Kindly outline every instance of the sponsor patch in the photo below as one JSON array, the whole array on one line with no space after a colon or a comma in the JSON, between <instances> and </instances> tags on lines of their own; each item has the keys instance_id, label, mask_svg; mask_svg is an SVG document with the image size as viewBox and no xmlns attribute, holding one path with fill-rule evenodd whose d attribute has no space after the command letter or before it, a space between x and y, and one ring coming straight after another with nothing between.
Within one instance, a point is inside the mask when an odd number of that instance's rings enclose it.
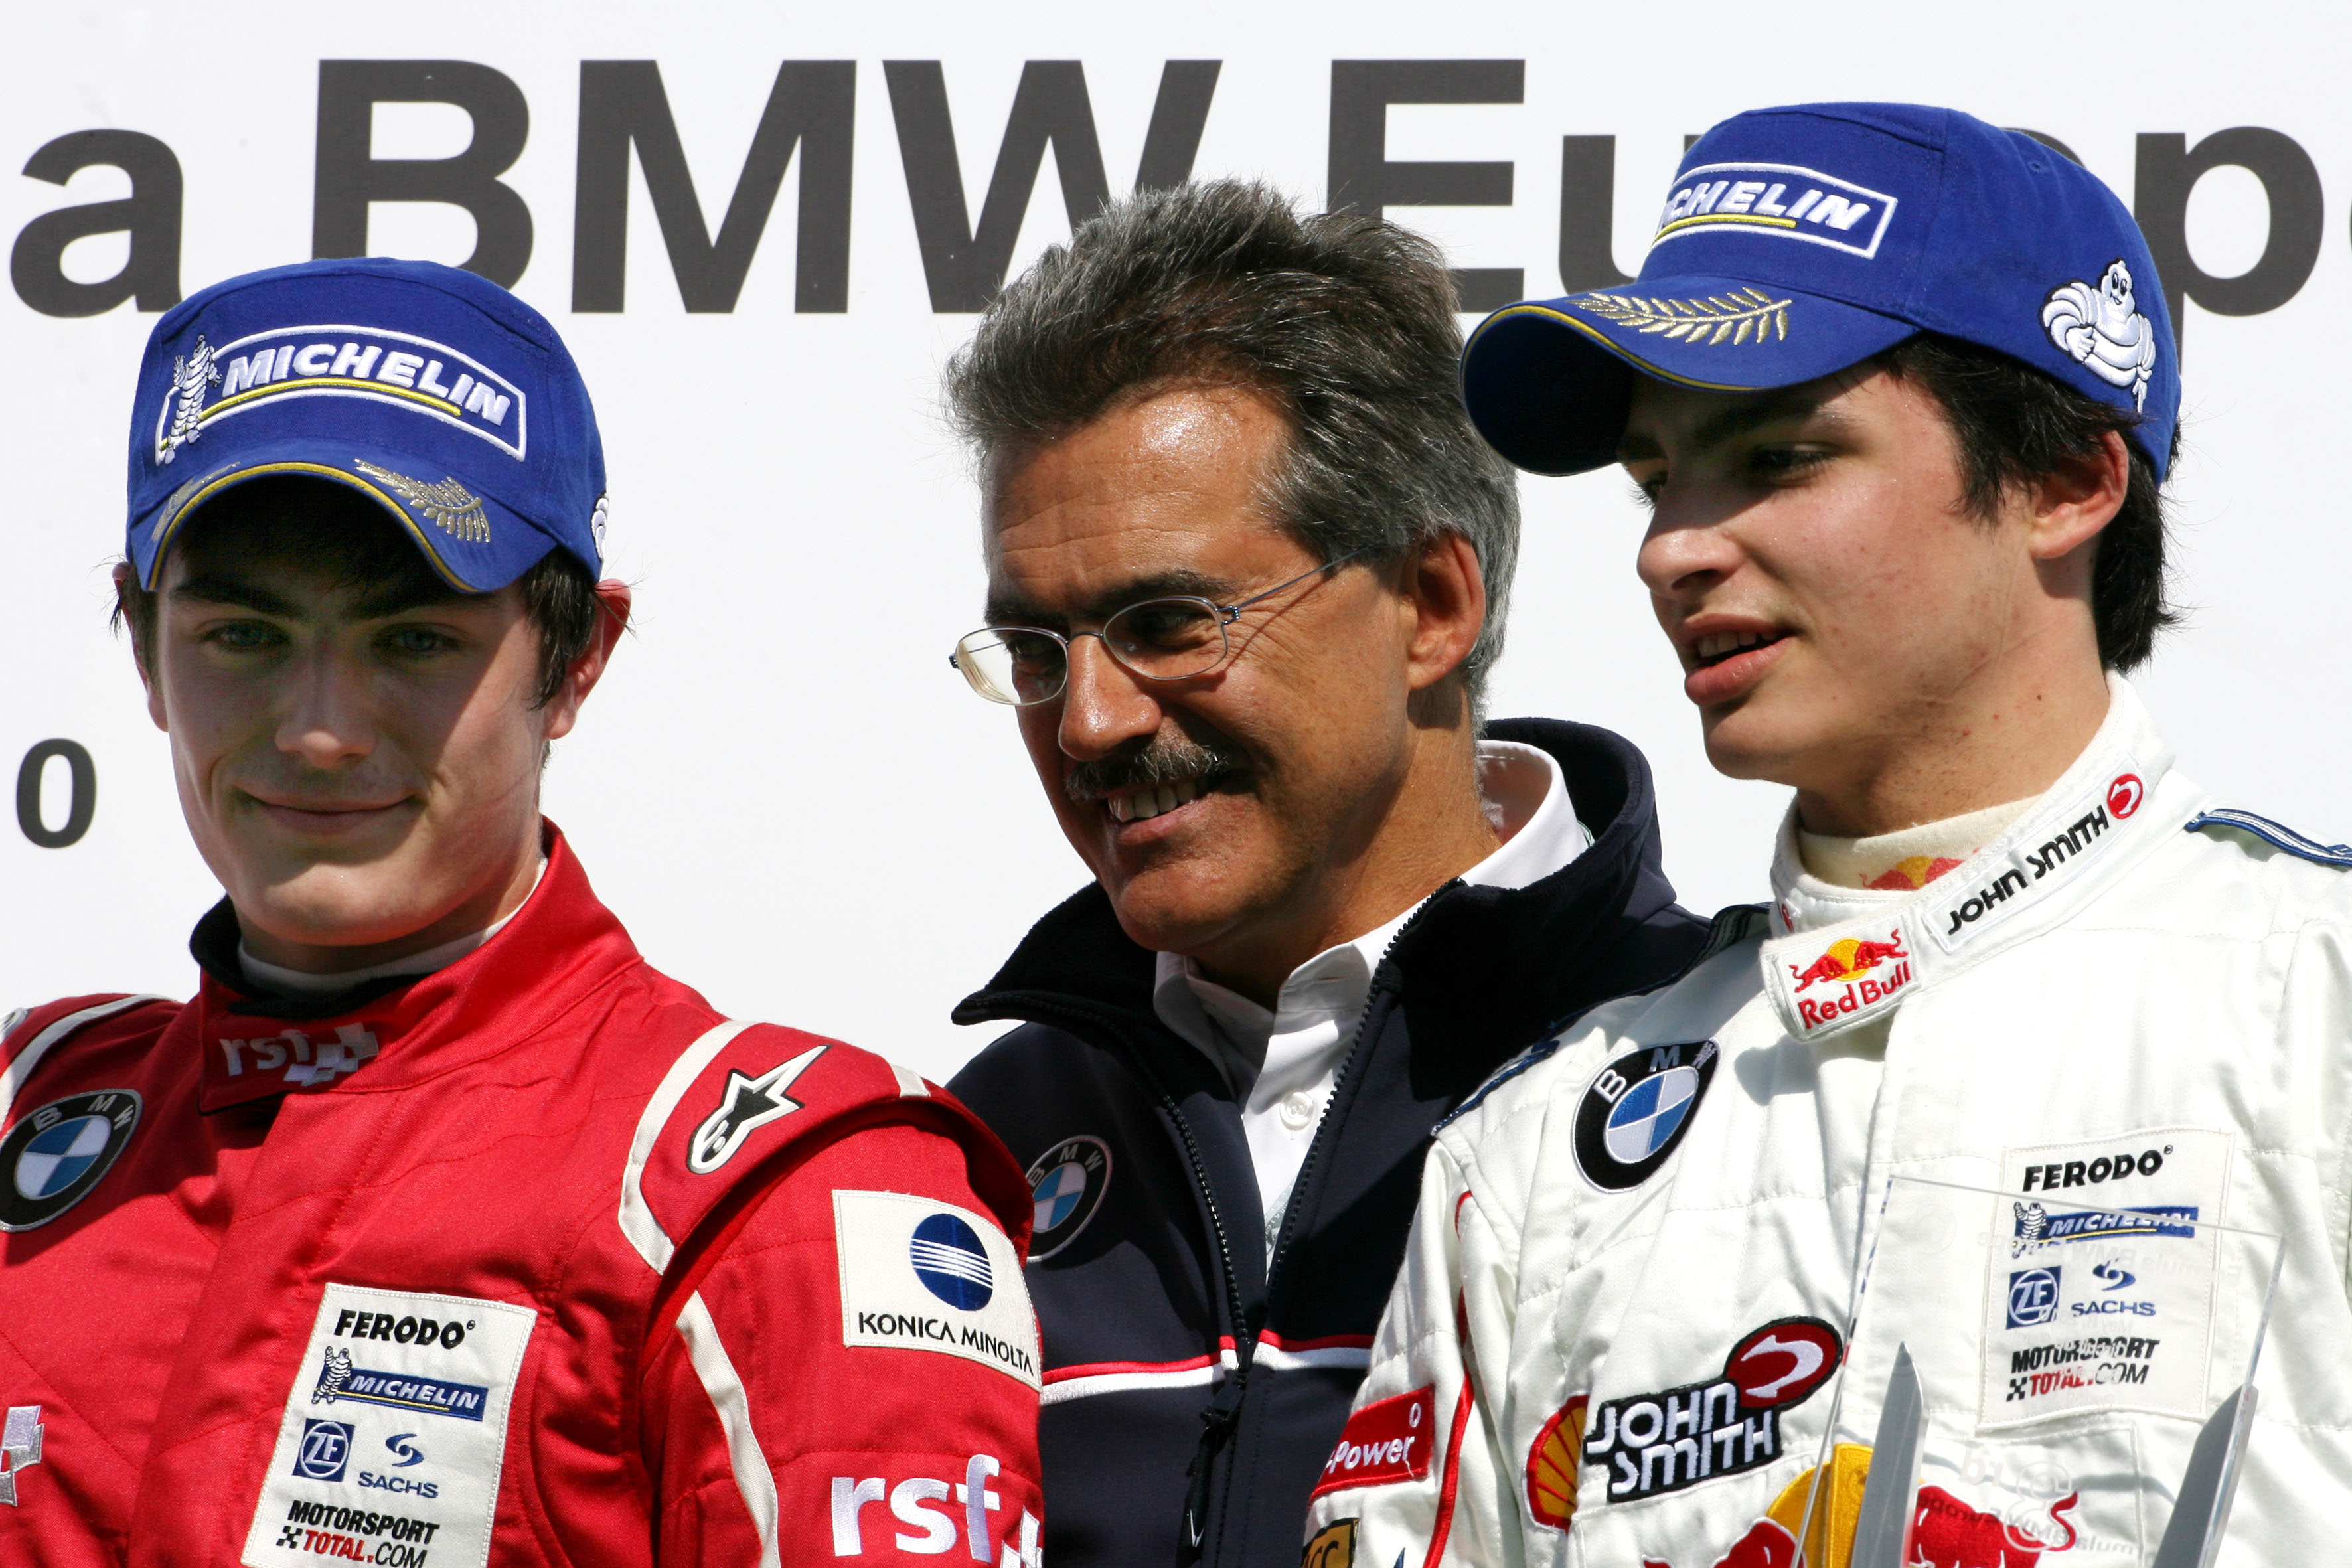
<instances>
[{"instance_id":1,"label":"sponsor patch","mask_svg":"<svg viewBox=\"0 0 2352 1568\"><path fill-rule=\"evenodd\" d=\"M1693 234L1738 232L1822 245L1864 258L1874 258L1900 204L1895 196L1806 167L1769 163L1718 163L1688 170L1677 178L1662 213L1653 245Z\"/></svg>"},{"instance_id":2,"label":"sponsor patch","mask_svg":"<svg viewBox=\"0 0 2352 1568\"><path fill-rule=\"evenodd\" d=\"M784 1091L830 1048L817 1045L751 1078L730 1068L719 1105L697 1127L689 1142L686 1163L690 1173L699 1175L713 1173L728 1163L753 1131L801 1109L801 1102L792 1100Z\"/></svg>"},{"instance_id":3,"label":"sponsor patch","mask_svg":"<svg viewBox=\"0 0 2352 1568\"><path fill-rule=\"evenodd\" d=\"M1581 1459L1606 1470L1609 1501L1634 1501L1769 1466L1783 1457L1780 1415L1807 1399L1830 1378L1842 1360L1844 1343L1832 1325L1816 1318L1796 1317L1774 1321L1750 1332L1735 1346L1717 1377L1666 1390L1602 1401L1592 1405Z\"/></svg>"},{"instance_id":4,"label":"sponsor patch","mask_svg":"<svg viewBox=\"0 0 2352 1568\"><path fill-rule=\"evenodd\" d=\"M331 1086L339 1077L355 1072L380 1055L380 1038L364 1022L335 1026L331 1037L312 1038L309 1032L290 1027L276 1035L247 1038L216 1037L219 1059L206 1062L207 1077L244 1099L282 1092L288 1086L310 1089Z\"/></svg>"},{"instance_id":5,"label":"sponsor patch","mask_svg":"<svg viewBox=\"0 0 2352 1568\"><path fill-rule=\"evenodd\" d=\"M2059 1415L2134 1409L2202 1419L2216 1320L2218 1237L2209 1222L2222 1213L2231 1140L2228 1133L2200 1129L2161 1129L2128 1132L2092 1142L2011 1149L2004 1153L2002 1186L2019 1195L1998 1205L1989 1257L1980 1422L1989 1428Z\"/></svg>"},{"instance_id":6,"label":"sponsor patch","mask_svg":"<svg viewBox=\"0 0 2352 1568\"><path fill-rule=\"evenodd\" d=\"M1423 1478L1428 1472L1435 1440L1434 1384L1367 1405L1352 1412L1311 1496L1354 1488L1378 1486Z\"/></svg>"},{"instance_id":7,"label":"sponsor patch","mask_svg":"<svg viewBox=\"0 0 2352 1568\"><path fill-rule=\"evenodd\" d=\"M1042 1521L1028 1508L1006 1501L1007 1484L990 1484L1004 1472L992 1454L970 1455L956 1480L919 1474L860 1477L853 1474L830 1477L831 1557L855 1559L871 1555L899 1562L905 1553L955 1556L999 1568L1042 1568Z\"/></svg>"},{"instance_id":8,"label":"sponsor patch","mask_svg":"<svg viewBox=\"0 0 2352 1568\"><path fill-rule=\"evenodd\" d=\"M2068 878L2084 858L2095 857L2109 842L2117 825L2134 815L2145 799L2145 784L2135 764L2126 763L2068 812L2058 815L2040 843L2019 844L2003 856L1987 858L1959 890L1927 910L1924 923L1945 952L1951 952L2003 921L2032 900L2027 897Z\"/></svg>"},{"instance_id":9,"label":"sponsor patch","mask_svg":"<svg viewBox=\"0 0 2352 1568\"><path fill-rule=\"evenodd\" d=\"M1809 965L1790 964L1796 1010L1801 1026L1808 1030L1878 1005L1909 985L1914 978L1910 956L1899 926L1881 941L1866 937L1845 937L1830 942ZM1802 994L1822 988L1810 998Z\"/></svg>"},{"instance_id":10,"label":"sponsor patch","mask_svg":"<svg viewBox=\"0 0 2352 1568\"><path fill-rule=\"evenodd\" d=\"M401 408L467 432L520 460L527 454L528 409L523 392L496 370L444 344L405 333L351 325L310 325L271 330L213 347L200 335L192 352L177 358L153 430L155 461L165 465L220 421L269 402L301 396L356 397Z\"/></svg>"},{"instance_id":11,"label":"sponsor patch","mask_svg":"<svg viewBox=\"0 0 2352 1568\"><path fill-rule=\"evenodd\" d=\"M2010 1276L2007 1311L2007 1326L2012 1329L2039 1326L2052 1321L2057 1315L2061 1292L2062 1266L2053 1265L2011 1272Z\"/></svg>"},{"instance_id":12,"label":"sponsor patch","mask_svg":"<svg viewBox=\"0 0 2352 1568\"><path fill-rule=\"evenodd\" d=\"M2041 314L2042 325L2053 345L2108 384L2132 392L2136 409L2143 410L2158 353L2158 335L2150 319L2137 307L2135 281L2125 260L2117 258L2107 266L2095 286L2077 279L2062 284L2050 291Z\"/></svg>"},{"instance_id":13,"label":"sponsor patch","mask_svg":"<svg viewBox=\"0 0 2352 1568\"><path fill-rule=\"evenodd\" d=\"M293 1463L293 1473L304 1479L331 1482L343 1481L351 1455L354 1430L348 1422L306 1418Z\"/></svg>"},{"instance_id":14,"label":"sponsor patch","mask_svg":"<svg viewBox=\"0 0 2352 1568\"><path fill-rule=\"evenodd\" d=\"M1578 1481L1590 1396L1579 1394L1549 1418L1530 1446L1526 1469L1526 1493L1531 1515L1540 1524L1564 1531L1570 1528L1577 1507Z\"/></svg>"},{"instance_id":15,"label":"sponsor patch","mask_svg":"<svg viewBox=\"0 0 2352 1568\"><path fill-rule=\"evenodd\" d=\"M1035 1389L1042 1386L1036 1324L1013 1246L992 1220L945 1202L899 1194L840 1190L834 1193L845 1346L887 1347L957 1355L1003 1372Z\"/></svg>"},{"instance_id":16,"label":"sponsor patch","mask_svg":"<svg viewBox=\"0 0 2352 1568\"><path fill-rule=\"evenodd\" d=\"M1317 1531L1305 1545L1300 1568L1351 1568L1355 1549L1358 1521L1355 1517L1337 1521Z\"/></svg>"},{"instance_id":17,"label":"sponsor patch","mask_svg":"<svg viewBox=\"0 0 2352 1568\"><path fill-rule=\"evenodd\" d=\"M9 1407L0 1424L0 1504L21 1507L20 1482L26 1469L42 1462L44 1431L40 1405Z\"/></svg>"},{"instance_id":18,"label":"sponsor patch","mask_svg":"<svg viewBox=\"0 0 2352 1568\"><path fill-rule=\"evenodd\" d=\"M0 1167L7 1178L0 1184L0 1231L27 1231L47 1224L75 1205L99 1184L136 1132L143 1103L135 1090L113 1089L74 1094L39 1108L19 1120L0 1142Z\"/></svg>"},{"instance_id":19,"label":"sponsor patch","mask_svg":"<svg viewBox=\"0 0 2352 1568\"><path fill-rule=\"evenodd\" d=\"M1108 1189L1113 1163L1106 1142L1090 1134L1067 1138L1039 1157L1026 1173L1034 1205L1031 1263L1050 1258L1074 1241L1098 1208Z\"/></svg>"},{"instance_id":20,"label":"sponsor patch","mask_svg":"<svg viewBox=\"0 0 2352 1568\"><path fill-rule=\"evenodd\" d=\"M1625 1191L1643 1183L1664 1164L1688 1130L1714 1075L1720 1053L1714 1040L1642 1047L1615 1058L1597 1074L1578 1105L1572 1142L1579 1168L1591 1184L1607 1192Z\"/></svg>"},{"instance_id":21,"label":"sponsor patch","mask_svg":"<svg viewBox=\"0 0 2352 1568\"><path fill-rule=\"evenodd\" d=\"M241 1557L250 1568L306 1568L322 1556L399 1568L483 1568L488 1557L513 1394L537 1314L530 1308L498 1301L328 1283L309 1342L288 1398L276 1447Z\"/></svg>"}]
</instances>

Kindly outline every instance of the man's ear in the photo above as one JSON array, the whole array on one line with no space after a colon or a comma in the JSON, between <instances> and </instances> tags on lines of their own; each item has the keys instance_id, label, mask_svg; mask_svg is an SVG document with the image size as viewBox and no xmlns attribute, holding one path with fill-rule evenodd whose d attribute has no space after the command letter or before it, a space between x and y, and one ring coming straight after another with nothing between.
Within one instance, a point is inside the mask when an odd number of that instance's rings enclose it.
<instances>
[{"instance_id":1,"label":"man's ear","mask_svg":"<svg viewBox=\"0 0 2352 1568\"><path fill-rule=\"evenodd\" d=\"M2106 431L2096 453L2069 459L2034 485L2030 551L2035 560L2045 563L2058 561L2094 541L2120 510L2128 493L2131 462L2123 435Z\"/></svg>"},{"instance_id":2,"label":"man's ear","mask_svg":"<svg viewBox=\"0 0 2352 1568\"><path fill-rule=\"evenodd\" d=\"M130 599L133 568L127 560L116 563L110 574L116 598L116 616L119 625L128 633L135 667L142 680L152 721L159 730L169 731L161 691L150 668L152 652L146 634L142 631L139 617L132 612Z\"/></svg>"},{"instance_id":3,"label":"man's ear","mask_svg":"<svg viewBox=\"0 0 2352 1568\"><path fill-rule=\"evenodd\" d=\"M1475 549L1463 533L1446 531L1433 536L1404 562L1401 589L1415 607L1416 616L1408 649L1409 685L1413 691L1426 690L1456 671L1475 647L1483 629L1487 607L1484 575Z\"/></svg>"},{"instance_id":4,"label":"man's ear","mask_svg":"<svg viewBox=\"0 0 2352 1568\"><path fill-rule=\"evenodd\" d=\"M626 584L608 579L598 584L594 591L599 605L594 628L587 647L572 661L557 693L545 704L546 725L545 739L551 742L566 735L574 725L581 707L602 678L627 625L632 606L632 590Z\"/></svg>"}]
</instances>

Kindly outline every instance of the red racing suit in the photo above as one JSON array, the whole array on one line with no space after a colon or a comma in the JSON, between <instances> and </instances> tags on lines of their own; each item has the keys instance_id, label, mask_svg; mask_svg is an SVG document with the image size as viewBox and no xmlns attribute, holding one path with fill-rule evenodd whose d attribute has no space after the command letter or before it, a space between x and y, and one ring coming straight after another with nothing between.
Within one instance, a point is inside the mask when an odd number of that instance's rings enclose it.
<instances>
[{"instance_id":1,"label":"red racing suit","mask_svg":"<svg viewBox=\"0 0 2352 1568\"><path fill-rule=\"evenodd\" d=\"M194 1002L83 996L31 1010L0 1040L0 1563L10 1568L96 1568L558 1565L976 1563L1038 1568L1037 1332L1022 1277L1032 1205L1019 1169L968 1111L918 1077L852 1047L772 1026L734 1024L644 962L551 826L549 868L523 910L483 946L448 967L324 1016L249 999L210 973Z\"/></svg>"}]
</instances>

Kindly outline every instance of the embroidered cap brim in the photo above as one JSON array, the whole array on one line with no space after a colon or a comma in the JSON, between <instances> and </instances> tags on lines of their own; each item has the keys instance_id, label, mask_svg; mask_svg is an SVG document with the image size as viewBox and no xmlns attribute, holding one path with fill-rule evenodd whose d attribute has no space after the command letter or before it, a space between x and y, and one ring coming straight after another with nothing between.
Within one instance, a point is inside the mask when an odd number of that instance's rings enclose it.
<instances>
[{"instance_id":1,"label":"embroidered cap brim","mask_svg":"<svg viewBox=\"0 0 2352 1568\"><path fill-rule=\"evenodd\" d=\"M1920 331L1909 322L1825 297L1720 277L1683 277L1643 281L1506 308L1480 325L1465 351L1464 388L1467 410L1484 438L1516 467L1542 475L1583 473L1615 461L1635 374L1709 391L1759 391L1800 384L1845 369Z\"/></svg>"},{"instance_id":2,"label":"embroidered cap brim","mask_svg":"<svg viewBox=\"0 0 2352 1568\"><path fill-rule=\"evenodd\" d=\"M367 494L392 513L436 574L461 594L493 593L520 576L559 543L537 525L492 497L476 479L421 466L416 457L379 447L303 437L239 449L235 462L195 471L145 517L133 520L127 540L132 567L151 593L160 584L163 564L188 521L203 505L240 484L268 476L299 475L346 485Z\"/></svg>"}]
</instances>

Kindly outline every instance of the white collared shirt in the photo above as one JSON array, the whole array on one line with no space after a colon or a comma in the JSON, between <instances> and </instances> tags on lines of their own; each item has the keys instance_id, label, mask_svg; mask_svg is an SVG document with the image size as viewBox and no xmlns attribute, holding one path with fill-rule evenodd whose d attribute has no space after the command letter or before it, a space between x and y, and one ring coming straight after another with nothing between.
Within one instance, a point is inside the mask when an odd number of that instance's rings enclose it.
<instances>
[{"instance_id":1,"label":"white collared shirt","mask_svg":"<svg viewBox=\"0 0 2352 1568\"><path fill-rule=\"evenodd\" d=\"M1382 926L1318 953L1286 978L1272 1012L1205 977L1192 959L1171 952L1159 952L1153 1005L1162 1023L1215 1063L1242 1105L1242 1121L1259 1188L1269 1254L1277 1237L1287 1200L1368 1001L1372 974L1392 941L1426 898ZM1557 761L1540 749L1513 742L1487 741L1479 743L1481 787L1486 811L1502 842L1495 851L1460 877L1468 884L1517 889L1552 875L1589 847L1591 835L1576 816Z\"/></svg>"}]
</instances>

